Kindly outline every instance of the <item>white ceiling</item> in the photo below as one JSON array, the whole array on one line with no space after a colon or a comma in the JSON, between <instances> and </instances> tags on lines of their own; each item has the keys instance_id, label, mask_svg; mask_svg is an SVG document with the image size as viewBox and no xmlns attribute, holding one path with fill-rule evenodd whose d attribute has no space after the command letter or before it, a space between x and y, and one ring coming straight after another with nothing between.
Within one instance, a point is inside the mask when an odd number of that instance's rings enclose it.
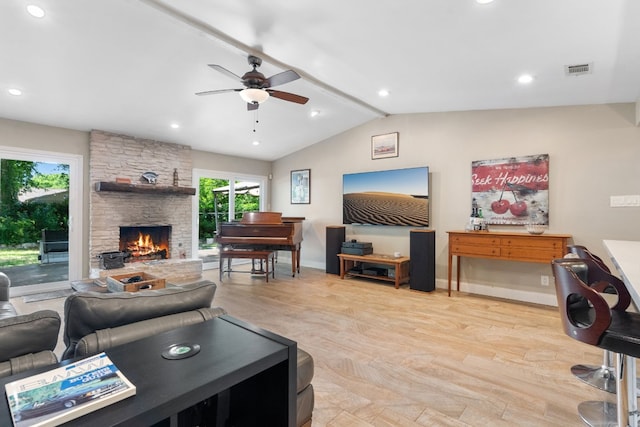
<instances>
[{"instance_id":1,"label":"white ceiling","mask_svg":"<svg viewBox=\"0 0 640 427\"><path fill-rule=\"evenodd\" d=\"M97 129L188 145L195 149L272 161L353 127L388 114L632 102L640 97L640 0L499 0L484 6L472 0L268 0L3 0L0 4L0 117L82 130ZM292 67L303 78L275 88L311 98L305 106L272 98L260 106L257 125L255 114L246 110L246 105L235 92L202 97L193 95L200 91L241 87L240 83L206 66L216 63L239 75L251 69L246 60L248 52L263 57L262 71L267 77ZM565 77L565 65L593 63L592 74ZM25 12L28 3L37 4L46 10L46 17L37 20ZM533 74L534 82L523 87L515 79L524 72ZM8 94L8 88L22 89L22 97ZM384 99L376 94L382 87L391 93ZM320 115L311 119L310 111L319 109ZM178 123L181 128L171 129L170 123Z\"/></svg>"}]
</instances>

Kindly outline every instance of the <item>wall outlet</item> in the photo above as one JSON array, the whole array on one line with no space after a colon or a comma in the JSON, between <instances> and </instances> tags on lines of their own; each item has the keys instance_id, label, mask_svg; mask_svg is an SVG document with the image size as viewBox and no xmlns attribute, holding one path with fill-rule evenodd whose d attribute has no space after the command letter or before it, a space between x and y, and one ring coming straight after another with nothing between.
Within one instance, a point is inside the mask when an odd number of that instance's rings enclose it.
<instances>
[{"instance_id":1,"label":"wall outlet","mask_svg":"<svg viewBox=\"0 0 640 427\"><path fill-rule=\"evenodd\" d=\"M610 207L620 207L624 206L624 201L625 203L624 196L610 196Z\"/></svg>"},{"instance_id":2,"label":"wall outlet","mask_svg":"<svg viewBox=\"0 0 640 427\"><path fill-rule=\"evenodd\" d=\"M540 282L541 286L549 286L549 276L547 275L541 275L540 278Z\"/></svg>"},{"instance_id":3,"label":"wall outlet","mask_svg":"<svg viewBox=\"0 0 640 427\"><path fill-rule=\"evenodd\" d=\"M625 206L633 207L637 207L640 206L640 195L627 195L629 196L625 196Z\"/></svg>"},{"instance_id":4,"label":"wall outlet","mask_svg":"<svg viewBox=\"0 0 640 427\"><path fill-rule=\"evenodd\" d=\"M640 195L622 195L618 196L610 196L610 207L636 207L640 206Z\"/></svg>"}]
</instances>

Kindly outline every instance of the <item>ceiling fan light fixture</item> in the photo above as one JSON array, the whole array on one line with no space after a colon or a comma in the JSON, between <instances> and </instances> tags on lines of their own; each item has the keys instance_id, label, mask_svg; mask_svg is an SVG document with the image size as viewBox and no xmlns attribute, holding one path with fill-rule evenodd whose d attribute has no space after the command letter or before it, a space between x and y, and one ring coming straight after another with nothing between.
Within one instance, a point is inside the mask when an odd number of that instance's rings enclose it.
<instances>
[{"instance_id":1,"label":"ceiling fan light fixture","mask_svg":"<svg viewBox=\"0 0 640 427\"><path fill-rule=\"evenodd\" d=\"M38 6L33 4L29 4L28 6L27 4L27 12L32 16L36 18L43 18L45 15L45 10Z\"/></svg>"},{"instance_id":2,"label":"ceiling fan light fixture","mask_svg":"<svg viewBox=\"0 0 640 427\"><path fill-rule=\"evenodd\" d=\"M261 104L269 98L269 93L263 89L251 88L246 88L239 92L240 96L245 102L253 104L258 103L256 104Z\"/></svg>"},{"instance_id":3,"label":"ceiling fan light fixture","mask_svg":"<svg viewBox=\"0 0 640 427\"><path fill-rule=\"evenodd\" d=\"M529 84L533 82L534 78L531 74L521 74L517 79L518 83L523 84Z\"/></svg>"}]
</instances>

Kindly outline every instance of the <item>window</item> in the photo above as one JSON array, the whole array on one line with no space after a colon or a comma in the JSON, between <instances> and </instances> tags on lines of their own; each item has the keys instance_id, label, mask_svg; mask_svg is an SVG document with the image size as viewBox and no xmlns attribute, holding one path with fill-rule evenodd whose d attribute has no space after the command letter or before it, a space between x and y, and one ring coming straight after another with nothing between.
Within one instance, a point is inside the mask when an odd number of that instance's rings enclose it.
<instances>
[{"instance_id":1,"label":"window","mask_svg":"<svg viewBox=\"0 0 640 427\"><path fill-rule=\"evenodd\" d=\"M193 177L197 190L194 210L193 233L193 253L203 259L204 269L217 268L219 259L216 238L219 223L241 219L244 212L265 210L265 188L266 177L250 176L225 172L219 172L194 169Z\"/></svg>"}]
</instances>

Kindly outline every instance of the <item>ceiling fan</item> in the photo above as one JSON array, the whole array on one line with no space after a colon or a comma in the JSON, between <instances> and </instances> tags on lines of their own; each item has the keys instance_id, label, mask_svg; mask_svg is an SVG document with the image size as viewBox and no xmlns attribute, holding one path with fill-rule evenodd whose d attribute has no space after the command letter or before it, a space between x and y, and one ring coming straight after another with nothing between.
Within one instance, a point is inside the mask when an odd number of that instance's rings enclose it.
<instances>
[{"instance_id":1,"label":"ceiling fan","mask_svg":"<svg viewBox=\"0 0 640 427\"><path fill-rule=\"evenodd\" d=\"M254 68L247 72L241 77L219 65L213 64L209 64L210 67L232 78L240 81L246 87L235 89L224 89L199 92L195 94L199 96L216 94L230 92L239 92L240 96L247 104L247 110L257 110L260 103L264 102L271 96L287 101L301 104L305 104L309 99L305 97L291 93L270 89L273 87L287 83L301 78L295 71L289 70L279 73L267 78L256 69L262 64L262 59L252 55L248 55L248 63Z\"/></svg>"}]
</instances>

